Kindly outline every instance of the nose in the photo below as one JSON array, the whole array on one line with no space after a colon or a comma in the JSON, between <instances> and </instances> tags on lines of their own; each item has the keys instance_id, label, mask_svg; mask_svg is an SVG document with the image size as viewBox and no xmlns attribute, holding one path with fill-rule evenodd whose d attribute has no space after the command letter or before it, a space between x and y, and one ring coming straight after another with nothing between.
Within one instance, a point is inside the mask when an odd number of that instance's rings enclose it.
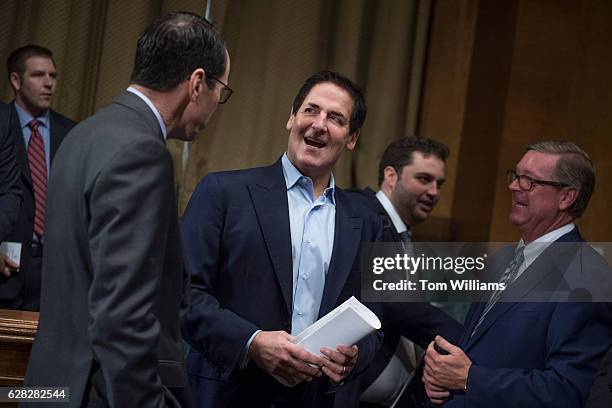
<instances>
[{"instance_id":1,"label":"nose","mask_svg":"<svg viewBox=\"0 0 612 408\"><path fill-rule=\"evenodd\" d=\"M432 182L429 187L427 191L427 193L430 197L434 198L439 195L440 191L440 187L438 186L437 182Z\"/></svg>"},{"instance_id":2,"label":"nose","mask_svg":"<svg viewBox=\"0 0 612 408\"><path fill-rule=\"evenodd\" d=\"M53 87L54 81L55 83L55 78L54 78L50 75L45 75L44 78L43 82L43 86L49 88Z\"/></svg>"},{"instance_id":3,"label":"nose","mask_svg":"<svg viewBox=\"0 0 612 408\"><path fill-rule=\"evenodd\" d=\"M325 113L322 112L314 118L313 119L312 126L313 128L318 130L325 131L326 129L327 123L326 125L327 118Z\"/></svg>"},{"instance_id":4,"label":"nose","mask_svg":"<svg viewBox=\"0 0 612 408\"><path fill-rule=\"evenodd\" d=\"M519 185L519 179L517 178L516 177L513 181L512 180L508 186L508 189L511 191L520 191L521 189Z\"/></svg>"}]
</instances>

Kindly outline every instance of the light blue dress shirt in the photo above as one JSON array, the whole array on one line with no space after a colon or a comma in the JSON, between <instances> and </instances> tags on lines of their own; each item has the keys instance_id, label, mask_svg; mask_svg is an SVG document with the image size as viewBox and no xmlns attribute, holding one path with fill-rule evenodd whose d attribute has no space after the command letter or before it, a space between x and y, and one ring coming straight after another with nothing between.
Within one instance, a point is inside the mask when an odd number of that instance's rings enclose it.
<instances>
[{"instance_id":1,"label":"light blue dress shirt","mask_svg":"<svg viewBox=\"0 0 612 408\"><path fill-rule=\"evenodd\" d=\"M281 159L287 192L292 250L293 280L292 335L297 335L305 328L317 320L334 243L335 223L335 181L332 173L328 186L320 197L314 199L314 187L311 179L302 175L299 171L290 161L285 153ZM248 362L248 350L254 338L262 330L257 330L251 336L247 342L240 358L240 367L244 368Z\"/></svg>"},{"instance_id":2,"label":"light blue dress shirt","mask_svg":"<svg viewBox=\"0 0 612 408\"><path fill-rule=\"evenodd\" d=\"M334 242L335 222L335 216L336 212L334 190L335 186L333 174L330 178L329 184L322 195L314 198L314 187L311 179L302 175L285 154L282 158L283 172L287 188L287 193L292 247L293 287L292 335L296 335L317 320Z\"/></svg>"},{"instance_id":3,"label":"light blue dress shirt","mask_svg":"<svg viewBox=\"0 0 612 408\"><path fill-rule=\"evenodd\" d=\"M50 115L48 109L45 114L36 118L42 124L38 127L38 131L42 138L44 146L47 175L48 178L50 174ZM18 116L25 145L25 150L27 155L28 144L31 136L31 130L28 125L34 118L34 117L15 103L14 105L16 109Z\"/></svg>"},{"instance_id":4,"label":"light blue dress shirt","mask_svg":"<svg viewBox=\"0 0 612 408\"><path fill-rule=\"evenodd\" d=\"M45 114L35 118L29 113L15 103L14 105L18 116L25 146L26 156L27 158L27 151L32 131L28 125L33 119L37 119L41 124L37 129L43 140L45 159L47 174L47 181L50 175L50 115L48 109ZM44 238L38 237L34 231L32 237L34 242L40 242L44 241Z\"/></svg>"}]
</instances>

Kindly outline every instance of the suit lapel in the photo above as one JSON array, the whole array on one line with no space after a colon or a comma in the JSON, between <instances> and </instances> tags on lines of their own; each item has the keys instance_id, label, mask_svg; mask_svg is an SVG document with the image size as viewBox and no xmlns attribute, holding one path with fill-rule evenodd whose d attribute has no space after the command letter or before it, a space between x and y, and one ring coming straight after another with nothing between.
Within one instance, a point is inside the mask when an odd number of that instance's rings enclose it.
<instances>
[{"instance_id":1,"label":"suit lapel","mask_svg":"<svg viewBox=\"0 0 612 408\"><path fill-rule=\"evenodd\" d=\"M14 143L16 148L15 153L21 167L21 172L26 182L26 184L31 190L32 184L27 155L24 139L18 115L14 105L14 101L10 103L11 109L11 118L12 124L11 124Z\"/></svg>"},{"instance_id":2,"label":"suit lapel","mask_svg":"<svg viewBox=\"0 0 612 408\"><path fill-rule=\"evenodd\" d=\"M466 350L470 343L470 336L473 331L476 324L484 308L486 303L480 302L474 302L470 307L465 319L464 328L459 344Z\"/></svg>"},{"instance_id":3,"label":"suit lapel","mask_svg":"<svg viewBox=\"0 0 612 408\"><path fill-rule=\"evenodd\" d=\"M253 204L272 263L276 275L280 286L289 316L292 314L292 301L293 281L291 239L286 185L284 180L281 160L264 170L268 172L259 183L249 185L248 187Z\"/></svg>"},{"instance_id":4,"label":"suit lapel","mask_svg":"<svg viewBox=\"0 0 612 408\"><path fill-rule=\"evenodd\" d=\"M353 213L352 208L344 192L337 187L335 191L336 207L335 226L334 241L330 265L326 279L323 295L319 312L319 318L330 311L336 304L341 291L352 268L355 258L360 246L362 233L361 233L363 221L359 216Z\"/></svg>"},{"instance_id":5,"label":"suit lapel","mask_svg":"<svg viewBox=\"0 0 612 408\"><path fill-rule=\"evenodd\" d=\"M31 189L32 185L31 176L28 163L27 152L18 116L14 106L11 106L12 108L11 116L13 133L16 149L16 155L21 164L21 169L25 179ZM57 119L57 115L53 110L49 110L49 119L50 137L49 141L50 147L50 163L52 165L55 154L61 142L67 131Z\"/></svg>"},{"instance_id":6,"label":"suit lapel","mask_svg":"<svg viewBox=\"0 0 612 408\"><path fill-rule=\"evenodd\" d=\"M536 259L509 288L508 292L503 292L498 301L489 312L475 334L467 340L467 348L471 347L499 318L516 306L519 301L524 300L537 289L552 290L558 289L557 285L549 286L546 282L558 283L562 281L564 271L563 266L569 262L569 258L575 251L572 246L559 246L555 243L582 241L579 233L576 228L564 235L552 244L541 254ZM476 313L469 329L464 331L464 337L470 335L484 308L484 302L479 308L475 309ZM506 265L510 262L511 256L507 256ZM542 293L540 293L539 301L541 300Z\"/></svg>"},{"instance_id":7,"label":"suit lapel","mask_svg":"<svg viewBox=\"0 0 612 408\"><path fill-rule=\"evenodd\" d=\"M50 122L49 120L50 128L50 161L51 165L52 165L55 154L62 140L66 133L66 130L62 127L60 123L57 119L54 111L50 109Z\"/></svg>"},{"instance_id":8,"label":"suit lapel","mask_svg":"<svg viewBox=\"0 0 612 408\"><path fill-rule=\"evenodd\" d=\"M466 349L471 348L483 334L487 332L490 327L504 314L517 305L517 303L503 303L497 302L488 313L476 332L473 336L469 337L474 329L475 324L477 323L484 308L484 304L483 302L479 308L474 308L479 312L473 316L475 317L471 323L471 330L464 333L467 338L467 344Z\"/></svg>"},{"instance_id":9,"label":"suit lapel","mask_svg":"<svg viewBox=\"0 0 612 408\"><path fill-rule=\"evenodd\" d=\"M370 202L370 205L373 210L378 213L381 219L383 226L383 237L386 242L395 242L402 243L402 240L389 215L384 207L380 201L376 196L376 192L374 192L371 188L367 187L363 190ZM401 251L404 251L404 245L401 246Z\"/></svg>"},{"instance_id":10,"label":"suit lapel","mask_svg":"<svg viewBox=\"0 0 612 408\"><path fill-rule=\"evenodd\" d=\"M117 96L113 102L120 105L137 112L142 118L146 124L151 130L151 134L161 141L165 143L161 128L156 116L148 105L140 97L133 93L126 90Z\"/></svg>"}]
</instances>

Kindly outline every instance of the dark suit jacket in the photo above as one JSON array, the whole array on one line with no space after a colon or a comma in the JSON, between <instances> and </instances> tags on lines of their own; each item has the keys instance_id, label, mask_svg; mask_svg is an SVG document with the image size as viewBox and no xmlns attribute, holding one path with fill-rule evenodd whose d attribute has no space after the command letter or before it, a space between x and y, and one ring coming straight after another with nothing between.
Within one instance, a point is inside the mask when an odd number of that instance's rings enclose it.
<instances>
[{"instance_id":1,"label":"dark suit jacket","mask_svg":"<svg viewBox=\"0 0 612 408\"><path fill-rule=\"evenodd\" d=\"M11 110L8 105L0 102L0 242L4 240L13 228L16 221L21 203L22 192L21 191L19 177L19 169L15 155L15 148L12 137L11 130ZM3 279L4 278L0 277L0 288L2 287Z\"/></svg>"},{"instance_id":2,"label":"dark suit jacket","mask_svg":"<svg viewBox=\"0 0 612 408\"><path fill-rule=\"evenodd\" d=\"M576 255L575 246L559 246L551 245L534 262L500 298L500 302L496 303L474 335L470 337L486 303L474 303L468 313L460 345L473 362L469 372L466 392L456 392L444 406L448 408L469 406L474 407L582 407L593 381L597 364L612 342L612 311L607 303L503 302L506 296L529 299L530 294L546 288L552 283L562 285L567 266ZM512 257L512 248L493 258L492 265L502 272ZM558 239L557 243L583 241L578 231L574 230Z\"/></svg>"},{"instance_id":3,"label":"dark suit jacket","mask_svg":"<svg viewBox=\"0 0 612 408\"><path fill-rule=\"evenodd\" d=\"M20 270L6 282L0 285L0 303L5 307L38 311L40 299L40 259L36 262L30 262L32 241L35 204L33 186L28 163L27 150L24 141L18 116L13 101L10 105L12 116L12 138L15 149L17 161L20 171L21 188L23 193L23 202L14 228L5 240L22 243ZM55 154L59 146L70 129L74 126L75 122L50 109L50 150L51 168L54 164Z\"/></svg>"},{"instance_id":4,"label":"dark suit jacket","mask_svg":"<svg viewBox=\"0 0 612 408\"><path fill-rule=\"evenodd\" d=\"M184 369L179 321L180 310L186 307L183 301L188 289L188 280L183 265L173 177L173 165L155 115L139 97L126 91L118 96L114 102L74 128L59 149L49 185L40 321L28 368L25 383L29 386L70 386L70 407L79 407L87 401L101 401L104 407L163 407L189 403L186 373Z\"/></svg>"},{"instance_id":5,"label":"dark suit jacket","mask_svg":"<svg viewBox=\"0 0 612 408\"><path fill-rule=\"evenodd\" d=\"M287 193L280 159L273 166L244 170L210 174L200 182L193 194L182 222L183 239L185 243L187 264L192 280L192 305L183 322L184 333L192 348L187 361L192 389L197 407L247 407L269 406L271 400L282 395L294 401L297 397L306 408L330 404L334 396L322 394L327 390L328 380L323 377L291 389L281 385L251 360L244 370L238 367L250 336L258 329L291 331L292 301L292 256ZM361 241L381 240L381 226L376 218L341 189L335 188L336 213L334 245L319 313L320 318L351 296L360 297L359 249ZM359 358L354 373L358 374L372 358L374 349L379 346L378 335L370 335L359 343Z\"/></svg>"},{"instance_id":6,"label":"dark suit jacket","mask_svg":"<svg viewBox=\"0 0 612 408\"><path fill-rule=\"evenodd\" d=\"M427 303L415 302L411 303L389 302L382 302L381 306L382 310L382 324L384 335L383 343L372 362L363 375L337 394L335 406L339 408L344 407L358 407L360 396L378 377L390 361L397 347L401 335L423 348L439 334L452 342L457 340L461 333L462 325L439 309ZM351 191L355 198L364 201L370 210L380 218L383 225L383 241L388 242L394 242L401 243L401 239L388 214L372 189L367 188L362 191Z\"/></svg>"},{"instance_id":7,"label":"dark suit jacket","mask_svg":"<svg viewBox=\"0 0 612 408\"><path fill-rule=\"evenodd\" d=\"M612 406L612 347L611 347L602 361L592 388L587 401L586 408L608 408Z\"/></svg>"}]
</instances>

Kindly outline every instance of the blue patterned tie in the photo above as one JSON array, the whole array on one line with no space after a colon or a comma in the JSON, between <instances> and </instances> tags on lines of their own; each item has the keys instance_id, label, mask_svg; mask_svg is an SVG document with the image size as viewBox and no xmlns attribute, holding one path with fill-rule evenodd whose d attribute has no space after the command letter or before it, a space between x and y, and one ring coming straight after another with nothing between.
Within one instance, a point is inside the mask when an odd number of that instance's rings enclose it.
<instances>
[{"instance_id":1,"label":"blue patterned tie","mask_svg":"<svg viewBox=\"0 0 612 408\"><path fill-rule=\"evenodd\" d=\"M410 230L406 230L400 233L399 234L399 235L402 241L402 245L406 254L409 256L413 256L414 255L414 251L412 243L412 235Z\"/></svg>"},{"instance_id":2,"label":"blue patterned tie","mask_svg":"<svg viewBox=\"0 0 612 408\"><path fill-rule=\"evenodd\" d=\"M524 246L522 245L515 249L514 257L504 272L499 282L505 284L506 290L513 283L524 260ZM485 307L470 337L474 335L478 328L482 323L487 315L493 307L503 292L503 291L497 290L492 295Z\"/></svg>"}]
</instances>

